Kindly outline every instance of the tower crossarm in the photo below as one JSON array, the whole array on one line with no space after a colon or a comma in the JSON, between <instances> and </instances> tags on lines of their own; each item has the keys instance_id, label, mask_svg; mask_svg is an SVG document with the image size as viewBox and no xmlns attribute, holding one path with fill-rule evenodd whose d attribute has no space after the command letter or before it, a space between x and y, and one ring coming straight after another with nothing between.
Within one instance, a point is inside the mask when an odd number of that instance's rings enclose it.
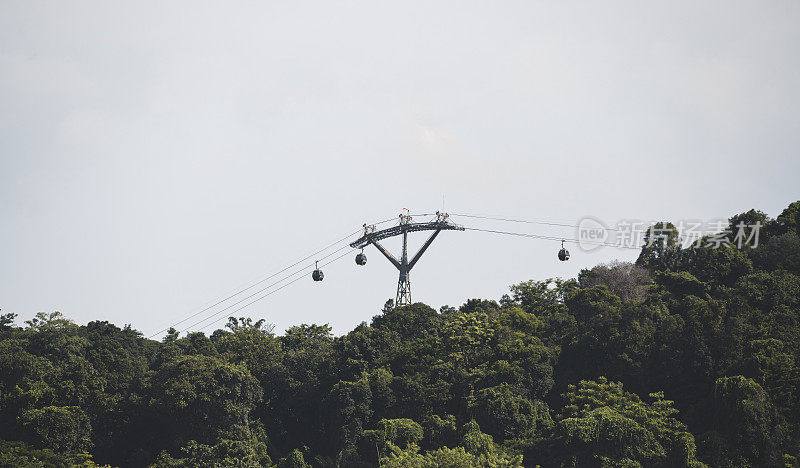
<instances>
[{"instance_id":1,"label":"tower crossarm","mask_svg":"<svg viewBox=\"0 0 800 468\"><path fill-rule=\"evenodd\" d=\"M465 227L454 224L448 221L432 221L434 222L416 223L412 223L402 224L378 231L367 233L349 245L354 248L362 248L371 243L387 238L403 234L403 233L430 230L436 231L447 230L458 230L463 231Z\"/></svg>"}]
</instances>

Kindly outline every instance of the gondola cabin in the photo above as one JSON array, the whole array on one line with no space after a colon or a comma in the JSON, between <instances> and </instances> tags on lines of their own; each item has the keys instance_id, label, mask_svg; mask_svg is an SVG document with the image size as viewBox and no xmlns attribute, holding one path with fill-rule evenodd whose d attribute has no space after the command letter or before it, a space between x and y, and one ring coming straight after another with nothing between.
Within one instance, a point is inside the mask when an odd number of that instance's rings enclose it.
<instances>
[{"instance_id":1,"label":"gondola cabin","mask_svg":"<svg viewBox=\"0 0 800 468\"><path fill-rule=\"evenodd\" d=\"M322 281L324 277L324 275L322 271L318 266L318 262L315 262L315 269L312 274L312 279L315 281Z\"/></svg>"},{"instance_id":2,"label":"gondola cabin","mask_svg":"<svg viewBox=\"0 0 800 468\"><path fill-rule=\"evenodd\" d=\"M568 261L570 257L570 254L568 250L564 247L564 240L562 240L561 248L558 253L558 257L560 261Z\"/></svg>"}]
</instances>

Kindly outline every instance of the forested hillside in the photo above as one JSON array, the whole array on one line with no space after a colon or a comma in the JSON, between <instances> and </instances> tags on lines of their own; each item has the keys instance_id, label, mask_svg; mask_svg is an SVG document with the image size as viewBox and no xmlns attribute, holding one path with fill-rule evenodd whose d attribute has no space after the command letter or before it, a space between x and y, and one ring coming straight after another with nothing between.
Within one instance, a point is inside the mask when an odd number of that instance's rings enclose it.
<instances>
[{"instance_id":1,"label":"forested hillside","mask_svg":"<svg viewBox=\"0 0 800 468\"><path fill-rule=\"evenodd\" d=\"M730 218L731 232L741 221L762 223L758 247L729 245L683 249L673 238L662 239L643 249L636 264L614 263L582 271L578 278L525 281L515 285L498 301L476 299L437 311L421 303L395 309L391 304L344 336L333 337L328 325L297 325L279 336L262 320L231 318L225 329L182 336L172 333L160 342L145 339L139 331L97 320L80 327L58 313L42 314L20 325L13 314L2 315L0 330L0 466L49 466L92 465L176 467L215 466L343 467L600 466L697 467L800 466L800 202L794 202L774 220L755 209Z\"/></svg>"}]
</instances>

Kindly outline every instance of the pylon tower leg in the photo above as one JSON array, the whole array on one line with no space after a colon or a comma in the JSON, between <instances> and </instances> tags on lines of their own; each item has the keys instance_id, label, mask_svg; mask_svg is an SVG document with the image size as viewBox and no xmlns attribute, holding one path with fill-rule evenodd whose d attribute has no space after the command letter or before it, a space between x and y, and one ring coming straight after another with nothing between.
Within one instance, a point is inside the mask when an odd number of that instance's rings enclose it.
<instances>
[{"instance_id":1,"label":"pylon tower leg","mask_svg":"<svg viewBox=\"0 0 800 468\"><path fill-rule=\"evenodd\" d=\"M406 274L405 276L401 275L399 279L395 304L396 306L400 306L407 305L411 304L411 296L410 275Z\"/></svg>"}]
</instances>

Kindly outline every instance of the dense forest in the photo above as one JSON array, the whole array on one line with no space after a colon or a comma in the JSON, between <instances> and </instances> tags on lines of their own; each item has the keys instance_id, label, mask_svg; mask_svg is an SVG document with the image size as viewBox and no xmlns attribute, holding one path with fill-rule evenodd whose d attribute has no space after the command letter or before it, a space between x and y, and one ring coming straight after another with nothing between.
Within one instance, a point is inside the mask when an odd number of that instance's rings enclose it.
<instances>
[{"instance_id":1,"label":"dense forest","mask_svg":"<svg viewBox=\"0 0 800 468\"><path fill-rule=\"evenodd\" d=\"M297 325L277 335L265 321L231 317L224 330L180 336L173 330L161 342L145 339L139 331L101 321L78 325L58 313L42 313L19 325L13 313L0 318L0 466L307 467L433 467L514 466L693 467L800 466L800 201L791 204L775 220L754 209L729 218L730 232L742 223L762 223L758 246L713 245L683 248L674 234L647 243L635 263L614 262L582 271L577 278L521 281L498 301L473 299L457 308L444 306L438 311L420 303L398 308L388 301L380 313L343 336L333 337L329 325Z\"/></svg>"}]
</instances>

